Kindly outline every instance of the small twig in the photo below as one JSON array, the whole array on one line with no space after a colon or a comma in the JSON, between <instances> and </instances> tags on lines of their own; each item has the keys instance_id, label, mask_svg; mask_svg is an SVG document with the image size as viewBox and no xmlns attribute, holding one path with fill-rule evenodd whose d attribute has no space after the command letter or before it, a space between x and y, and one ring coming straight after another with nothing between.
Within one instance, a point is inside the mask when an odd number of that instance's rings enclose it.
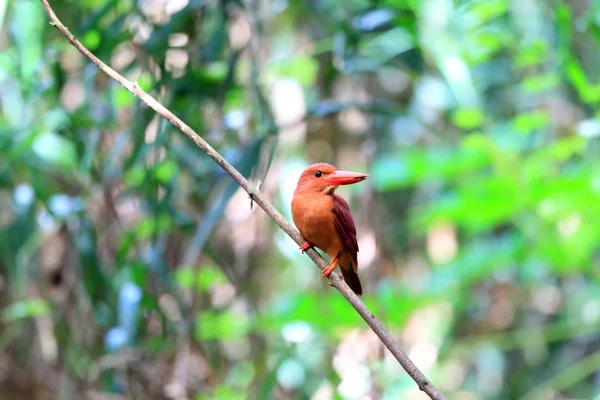
<instances>
[{"instance_id":1,"label":"small twig","mask_svg":"<svg viewBox=\"0 0 600 400\"><path fill-rule=\"evenodd\" d=\"M81 44L58 19L47 0L41 0L53 26L66 36L70 43L104 72L136 96L163 117L184 134L209 156L234 179L263 210L300 246L305 242L297 230L271 205L251 183L247 180L209 144L186 124L151 96L142 90L139 85L126 79L114 70L105 64ZM446 400L445 396L430 382L401 349L399 345L391 335L337 273L330 273L329 278L331 286L335 287L349 302L375 333L421 389L433 400ZM305 252L322 271L329 265L314 249L309 249Z\"/></svg>"},{"instance_id":2,"label":"small twig","mask_svg":"<svg viewBox=\"0 0 600 400\"><path fill-rule=\"evenodd\" d=\"M253 194L249 194L248 196L250 200L250 208L252 211L253 207L254 201L254 196ZM256 191L260 192L261 187L262 185L262 181L259 180L256 185Z\"/></svg>"}]
</instances>

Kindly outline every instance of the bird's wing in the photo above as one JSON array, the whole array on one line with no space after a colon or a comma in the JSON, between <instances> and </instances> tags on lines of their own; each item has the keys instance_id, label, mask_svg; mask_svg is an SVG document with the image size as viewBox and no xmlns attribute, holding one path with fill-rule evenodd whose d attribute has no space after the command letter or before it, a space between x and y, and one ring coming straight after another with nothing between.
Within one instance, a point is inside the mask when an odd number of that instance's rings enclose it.
<instances>
[{"instance_id":1,"label":"bird's wing","mask_svg":"<svg viewBox=\"0 0 600 400\"><path fill-rule=\"evenodd\" d=\"M334 217L334 225L340 237L345 250L349 252L351 256L354 268L357 268L357 254L359 250L356 234L356 227L347 202L339 195L334 195L334 205L333 209Z\"/></svg>"}]
</instances>

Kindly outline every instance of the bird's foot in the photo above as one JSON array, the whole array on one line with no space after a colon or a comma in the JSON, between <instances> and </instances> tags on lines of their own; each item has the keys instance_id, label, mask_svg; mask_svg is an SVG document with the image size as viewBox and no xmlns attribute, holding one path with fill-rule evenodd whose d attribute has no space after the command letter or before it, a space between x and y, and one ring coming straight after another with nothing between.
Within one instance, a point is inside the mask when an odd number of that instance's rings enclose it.
<instances>
[{"instance_id":1,"label":"bird's foot","mask_svg":"<svg viewBox=\"0 0 600 400\"><path fill-rule=\"evenodd\" d=\"M310 248L314 248L314 245L308 241L304 241L306 242L301 246L298 248L300 249L302 254L304 254L304 252Z\"/></svg>"},{"instance_id":2,"label":"bird's foot","mask_svg":"<svg viewBox=\"0 0 600 400\"><path fill-rule=\"evenodd\" d=\"M339 261L339 257L335 257L334 259L329 266L322 271L322 274L323 278L327 278L337 265Z\"/></svg>"}]
</instances>

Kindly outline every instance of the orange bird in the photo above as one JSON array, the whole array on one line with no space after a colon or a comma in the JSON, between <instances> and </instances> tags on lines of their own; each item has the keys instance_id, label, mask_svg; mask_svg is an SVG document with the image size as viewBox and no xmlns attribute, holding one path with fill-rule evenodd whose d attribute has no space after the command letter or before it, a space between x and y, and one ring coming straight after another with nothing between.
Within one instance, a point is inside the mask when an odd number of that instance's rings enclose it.
<instances>
[{"instance_id":1,"label":"orange bird","mask_svg":"<svg viewBox=\"0 0 600 400\"><path fill-rule=\"evenodd\" d=\"M292 200L292 217L305 242L299 249L303 252L310 247L316 246L326 252L331 260L330 264L322 273L323 277L327 277L339 263L344 280L357 295L362 295L362 286L357 271L358 267L357 254L359 250L356 235L356 227L347 202L340 196L334 193L338 186L359 183L369 176L365 174L337 170L331 165L324 163L318 163L310 166L304 170L300 178Z\"/></svg>"}]
</instances>

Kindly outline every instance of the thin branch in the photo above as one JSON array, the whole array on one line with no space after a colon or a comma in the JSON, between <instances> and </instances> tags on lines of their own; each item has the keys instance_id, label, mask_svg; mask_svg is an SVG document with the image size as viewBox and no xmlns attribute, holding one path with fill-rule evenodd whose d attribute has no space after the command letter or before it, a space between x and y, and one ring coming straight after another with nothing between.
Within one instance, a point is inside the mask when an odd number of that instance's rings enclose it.
<instances>
[{"instance_id":1,"label":"thin branch","mask_svg":"<svg viewBox=\"0 0 600 400\"><path fill-rule=\"evenodd\" d=\"M192 141L232 177L249 195L252 200L257 204L300 246L304 241L297 230L266 200L256 188L252 185L228 162L210 145L186 124L151 96L142 90L139 85L126 79L114 70L105 64L81 44L76 38L58 19L47 0L40 0L50 18L50 24L54 26L69 40L71 44L109 76L120 84L159 114L165 118ZM419 387L423 391L433 400L446 400L445 396L430 382L401 349L399 345L391 335L337 273L332 273L329 277L329 284L338 290L349 302L375 333ZM311 259L323 271L329 264L315 250L311 249L306 252Z\"/></svg>"}]
</instances>

